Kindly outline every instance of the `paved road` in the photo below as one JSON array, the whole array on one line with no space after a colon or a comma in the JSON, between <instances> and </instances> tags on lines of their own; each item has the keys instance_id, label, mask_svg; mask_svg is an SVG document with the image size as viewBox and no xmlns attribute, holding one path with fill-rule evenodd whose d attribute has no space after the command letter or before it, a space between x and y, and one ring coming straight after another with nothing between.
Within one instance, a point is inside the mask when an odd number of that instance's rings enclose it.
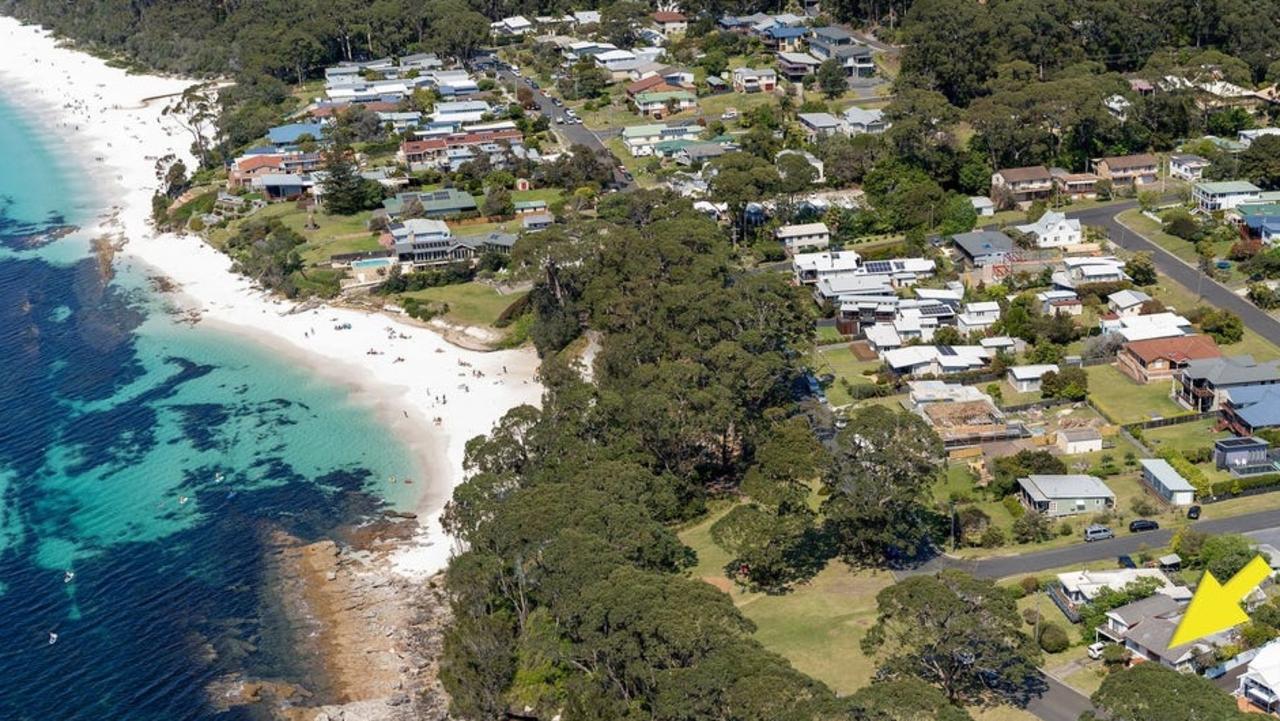
<instances>
[{"instance_id":1,"label":"paved road","mask_svg":"<svg viewBox=\"0 0 1280 721\"><path fill-rule=\"evenodd\" d=\"M1173 533L1170 529L1121 536L1110 540L1089 543L1080 543L1061 548L1012 556L995 557L978 560L963 560L941 555L920 566L899 574L906 575L930 573L949 568L961 569L980 577L1001 578L1041 572L1050 569L1115 558L1125 554L1136 554L1142 546L1154 548L1168 544ZM1210 533L1244 533L1266 537L1265 531L1276 529L1276 538L1280 541L1280 510L1270 510L1227 518L1199 521L1191 526L1197 530Z\"/></svg>"},{"instance_id":2,"label":"paved road","mask_svg":"<svg viewBox=\"0 0 1280 721\"><path fill-rule=\"evenodd\" d=\"M1114 216L1119 212L1135 205L1125 204L1068 213L1069 217L1079 219L1083 224L1105 227L1111 240L1127 250L1151 252L1158 271L1200 295L1211 305L1231 311L1238 315L1247 327L1273 343L1280 344L1280 322L1260 310L1254 305L1217 282L1204 275L1198 268L1188 264L1165 249L1121 224Z\"/></svg>"},{"instance_id":3,"label":"paved road","mask_svg":"<svg viewBox=\"0 0 1280 721\"><path fill-rule=\"evenodd\" d=\"M1048 687L1042 695L1029 701L1025 709L1044 721L1077 721L1082 713L1093 708L1087 697L1050 677L1044 677Z\"/></svg>"}]
</instances>

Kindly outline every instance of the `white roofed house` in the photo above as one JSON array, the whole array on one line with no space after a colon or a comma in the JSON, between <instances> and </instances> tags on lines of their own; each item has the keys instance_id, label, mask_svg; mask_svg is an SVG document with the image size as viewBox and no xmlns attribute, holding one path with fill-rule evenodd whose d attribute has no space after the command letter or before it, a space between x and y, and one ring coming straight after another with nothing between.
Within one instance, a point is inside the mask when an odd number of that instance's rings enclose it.
<instances>
[{"instance_id":1,"label":"white roofed house","mask_svg":"<svg viewBox=\"0 0 1280 721\"><path fill-rule=\"evenodd\" d=\"M1263 191L1249 181L1241 180L1234 181L1198 182L1193 187L1192 194L1198 210L1203 213L1211 213L1235 208L1242 203L1259 200Z\"/></svg>"},{"instance_id":2,"label":"white roofed house","mask_svg":"<svg viewBox=\"0 0 1280 721\"><path fill-rule=\"evenodd\" d=\"M1075 290L1078 286L1094 283L1128 281L1128 277L1124 270L1125 262L1115 257L1107 256L1103 257L1063 258L1063 269L1052 273L1052 282L1058 289Z\"/></svg>"},{"instance_id":3,"label":"white roofed house","mask_svg":"<svg viewBox=\"0 0 1280 721\"><path fill-rule=\"evenodd\" d=\"M1171 154L1169 158L1169 176L1192 182L1201 180L1204 169L1211 165L1210 161L1197 155L1189 154Z\"/></svg>"},{"instance_id":4,"label":"white roofed house","mask_svg":"<svg viewBox=\"0 0 1280 721\"><path fill-rule=\"evenodd\" d=\"M966 303L963 312L957 317L957 328L961 333L966 335L976 332L983 332L995 325L1000 318L1001 312L999 304L993 301Z\"/></svg>"},{"instance_id":5,"label":"white roofed house","mask_svg":"<svg viewBox=\"0 0 1280 721\"><path fill-rule=\"evenodd\" d=\"M1254 707L1266 713L1273 714L1280 710L1280 643L1273 642L1262 648L1248 664L1244 673L1239 676L1238 682L1237 695Z\"/></svg>"},{"instance_id":6,"label":"white roofed house","mask_svg":"<svg viewBox=\"0 0 1280 721\"><path fill-rule=\"evenodd\" d=\"M814 285L815 298L819 303L843 300L850 296L896 297L890 281L886 276L863 274L851 274L828 275L819 278Z\"/></svg>"},{"instance_id":7,"label":"white roofed house","mask_svg":"<svg viewBox=\"0 0 1280 721\"><path fill-rule=\"evenodd\" d=\"M843 112L842 117L845 132L850 135L869 134L881 134L891 126L884 118L882 109L866 109L853 106Z\"/></svg>"},{"instance_id":8,"label":"white roofed house","mask_svg":"<svg viewBox=\"0 0 1280 721\"><path fill-rule=\"evenodd\" d=\"M842 131L842 122L830 113L801 113L797 116L808 138L812 142L818 138L833 135Z\"/></svg>"},{"instance_id":9,"label":"white roofed house","mask_svg":"<svg viewBox=\"0 0 1280 721\"><path fill-rule=\"evenodd\" d=\"M486 101L453 101L436 103L432 111L431 118L434 123L447 124L463 124L480 122L492 109Z\"/></svg>"},{"instance_id":10,"label":"white roofed house","mask_svg":"<svg viewBox=\"0 0 1280 721\"><path fill-rule=\"evenodd\" d=\"M1175 506L1189 506L1194 500L1195 488L1164 459L1140 459L1139 463L1142 469L1142 479L1145 484L1167 502Z\"/></svg>"},{"instance_id":11,"label":"white roofed house","mask_svg":"<svg viewBox=\"0 0 1280 721\"><path fill-rule=\"evenodd\" d=\"M862 265L862 258L855 251L837 251L835 252L800 253L793 256L792 261L793 271L797 282L804 284L814 284L824 277L856 273Z\"/></svg>"},{"instance_id":12,"label":"white roofed house","mask_svg":"<svg viewBox=\"0 0 1280 721\"><path fill-rule=\"evenodd\" d=\"M449 227L444 221L425 218L415 218L391 224L387 230L398 258L402 262L417 265L427 265L445 263L472 257L474 253L468 250L459 255Z\"/></svg>"},{"instance_id":13,"label":"white roofed house","mask_svg":"<svg viewBox=\"0 0 1280 721\"><path fill-rule=\"evenodd\" d=\"M784 244L789 251L794 252L801 248L824 248L828 246L830 241L830 231L824 223L813 223L781 226L775 232L775 238Z\"/></svg>"},{"instance_id":14,"label":"white roofed house","mask_svg":"<svg viewBox=\"0 0 1280 721\"><path fill-rule=\"evenodd\" d=\"M1057 434L1057 446L1064 454L1071 455L1101 451L1103 447L1103 440L1099 431L1091 427L1060 430Z\"/></svg>"},{"instance_id":15,"label":"white roofed house","mask_svg":"<svg viewBox=\"0 0 1280 721\"><path fill-rule=\"evenodd\" d=\"M1107 296L1108 308L1120 317L1142 315L1141 310L1143 305L1153 300L1150 296L1140 291L1126 289Z\"/></svg>"},{"instance_id":16,"label":"white roofed house","mask_svg":"<svg viewBox=\"0 0 1280 721\"><path fill-rule=\"evenodd\" d=\"M1184 317L1171 312L1162 312L1153 314L1104 318L1099 322L1103 333L1117 333L1129 342L1162 338L1176 337L1193 334L1195 330L1190 321Z\"/></svg>"},{"instance_id":17,"label":"white roofed house","mask_svg":"<svg viewBox=\"0 0 1280 721\"><path fill-rule=\"evenodd\" d=\"M1062 213L1050 210L1045 212L1035 223L1015 226L1017 230L1035 237L1037 247L1044 248L1058 248L1079 245L1084 240L1080 221L1076 219L1069 219Z\"/></svg>"},{"instance_id":18,"label":"white roofed house","mask_svg":"<svg viewBox=\"0 0 1280 721\"><path fill-rule=\"evenodd\" d=\"M1021 503L1029 510L1041 513L1050 517L1057 517L1087 513L1103 512L1115 506L1115 494L1103 481L1092 475L1052 475L1034 474L1018 479Z\"/></svg>"},{"instance_id":19,"label":"white roofed house","mask_svg":"<svg viewBox=\"0 0 1280 721\"><path fill-rule=\"evenodd\" d=\"M1062 592L1061 596L1073 610L1092 601L1105 590L1121 591L1134 582L1144 579L1153 579L1159 584L1155 593L1177 601L1189 601L1192 594L1188 588L1175 584L1162 570L1151 568L1136 568L1138 569L1085 570L1057 574L1057 580Z\"/></svg>"},{"instance_id":20,"label":"white roofed house","mask_svg":"<svg viewBox=\"0 0 1280 721\"><path fill-rule=\"evenodd\" d=\"M1030 365L1013 366L1008 369L1006 376L1008 381L1017 391L1023 393L1040 392L1043 376L1049 372L1057 373L1059 369L1056 364L1034 364Z\"/></svg>"},{"instance_id":21,"label":"white roofed house","mask_svg":"<svg viewBox=\"0 0 1280 721\"><path fill-rule=\"evenodd\" d=\"M987 366L994 353L981 346L939 346L918 345L899 348L885 352L883 356L886 363L896 374L913 376L930 375L941 375L949 373L978 370Z\"/></svg>"},{"instance_id":22,"label":"white roofed house","mask_svg":"<svg viewBox=\"0 0 1280 721\"><path fill-rule=\"evenodd\" d=\"M495 35L508 37L522 35L534 31L534 24L523 16L518 15L510 17L491 23L491 30Z\"/></svg>"}]
</instances>

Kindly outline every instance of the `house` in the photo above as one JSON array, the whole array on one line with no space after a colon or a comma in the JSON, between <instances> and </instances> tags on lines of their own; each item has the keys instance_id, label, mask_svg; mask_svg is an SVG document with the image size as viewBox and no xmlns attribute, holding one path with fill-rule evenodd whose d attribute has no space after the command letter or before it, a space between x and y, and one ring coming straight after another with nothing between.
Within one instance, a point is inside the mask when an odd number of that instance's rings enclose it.
<instances>
[{"instance_id":1,"label":"house","mask_svg":"<svg viewBox=\"0 0 1280 721\"><path fill-rule=\"evenodd\" d=\"M999 304L991 301L970 303L966 304L963 312L957 318L957 328L961 333L966 335L977 332L984 332L993 326L999 320L1001 313Z\"/></svg>"},{"instance_id":2,"label":"house","mask_svg":"<svg viewBox=\"0 0 1280 721\"><path fill-rule=\"evenodd\" d=\"M986 217L990 217L994 215L995 209L994 205L990 199L982 196L971 196L969 200L979 218Z\"/></svg>"},{"instance_id":3,"label":"house","mask_svg":"<svg viewBox=\"0 0 1280 721\"><path fill-rule=\"evenodd\" d=\"M267 133L267 138L270 143L278 148L282 148L295 145L308 139L319 141L323 138L325 125L321 122L303 122L282 125L270 128Z\"/></svg>"},{"instance_id":4,"label":"house","mask_svg":"<svg viewBox=\"0 0 1280 721\"><path fill-rule=\"evenodd\" d=\"M1221 439L1214 442L1214 462L1216 470L1229 470L1234 475L1245 469L1264 467L1273 468L1270 458L1269 442L1263 439L1251 436Z\"/></svg>"},{"instance_id":5,"label":"house","mask_svg":"<svg viewBox=\"0 0 1280 721\"><path fill-rule=\"evenodd\" d=\"M1252 436L1260 431L1280 427L1280 386L1271 384L1241 386L1227 390L1220 410L1223 421L1235 434L1242 436Z\"/></svg>"},{"instance_id":6,"label":"house","mask_svg":"<svg viewBox=\"0 0 1280 721\"><path fill-rule=\"evenodd\" d=\"M1261 712L1274 715L1280 708L1280 643L1271 643L1266 645L1249 661L1245 670L1239 677L1236 695Z\"/></svg>"},{"instance_id":7,"label":"house","mask_svg":"<svg viewBox=\"0 0 1280 721\"><path fill-rule=\"evenodd\" d=\"M1077 245L1081 243L1083 239L1082 229L1080 221L1076 219L1069 219L1062 213L1050 210L1043 213L1036 223L1014 226L1019 232L1034 235L1037 247L1044 248L1059 248Z\"/></svg>"},{"instance_id":8,"label":"house","mask_svg":"<svg viewBox=\"0 0 1280 721\"><path fill-rule=\"evenodd\" d=\"M520 36L533 31L534 27L533 23L524 17L517 15L518 16L507 17L495 22L491 23L491 30L494 35L502 37L511 37Z\"/></svg>"},{"instance_id":9,"label":"house","mask_svg":"<svg viewBox=\"0 0 1280 721\"><path fill-rule=\"evenodd\" d=\"M842 114L842 118L845 132L850 135L869 134L876 134L883 133L889 127L889 123L884 119L882 109L865 109L854 106L845 110Z\"/></svg>"},{"instance_id":10,"label":"house","mask_svg":"<svg viewBox=\"0 0 1280 721\"><path fill-rule=\"evenodd\" d=\"M1041 388L1043 375L1050 372L1057 373L1060 368L1055 364L1035 364L1009 367L1005 378L1015 390L1021 393L1039 392Z\"/></svg>"},{"instance_id":11,"label":"house","mask_svg":"<svg viewBox=\"0 0 1280 721\"><path fill-rule=\"evenodd\" d=\"M826 26L811 29L811 35L813 40L827 46L835 47L852 45L856 43L854 36L849 31L837 26Z\"/></svg>"},{"instance_id":12,"label":"house","mask_svg":"<svg viewBox=\"0 0 1280 721\"><path fill-rule=\"evenodd\" d=\"M527 232L535 232L543 230L551 226L554 221L553 217L548 213L543 212L541 213L530 213L522 216L521 221L522 229Z\"/></svg>"},{"instance_id":13,"label":"house","mask_svg":"<svg viewBox=\"0 0 1280 721\"><path fill-rule=\"evenodd\" d=\"M266 174L253 177L251 183L252 188L263 195L265 199L272 202L277 201L289 201L296 200L306 194L315 184L309 176L283 173L281 174Z\"/></svg>"},{"instance_id":14,"label":"house","mask_svg":"<svg viewBox=\"0 0 1280 721\"><path fill-rule=\"evenodd\" d=\"M1070 455L1097 452L1103 450L1103 438L1097 429L1089 427L1061 430L1057 432L1056 446L1065 454Z\"/></svg>"},{"instance_id":15,"label":"house","mask_svg":"<svg viewBox=\"0 0 1280 721\"><path fill-rule=\"evenodd\" d=\"M1194 500L1195 488L1166 461L1162 459L1140 459L1139 463L1142 469L1142 481L1154 492L1167 502L1175 506L1189 506Z\"/></svg>"},{"instance_id":16,"label":"house","mask_svg":"<svg viewBox=\"0 0 1280 721\"><path fill-rule=\"evenodd\" d=\"M812 142L818 138L837 134L841 129L841 123L837 118L828 113L801 113L797 116L810 142Z\"/></svg>"},{"instance_id":17,"label":"house","mask_svg":"<svg viewBox=\"0 0 1280 721\"><path fill-rule=\"evenodd\" d=\"M624 79L628 70L641 62L637 55L632 51L617 49L608 49L591 55L596 64L609 72L614 80Z\"/></svg>"},{"instance_id":18,"label":"house","mask_svg":"<svg viewBox=\"0 0 1280 721\"><path fill-rule=\"evenodd\" d=\"M696 95L686 90L679 89L654 92L652 90L635 95L634 102L637 112L646 116L661 117L669 113L677 113L696 108L697 104Z\"/></svg>"},{"instance_id":19,"label":"house","mask_svg":"<svg viewBox=\"0 0 1280 721\"><path fill-rule=\"evenodd\" d=\"M443 221L426 218L413 218L389 225L386 234L390 237L391 243L400 262L418 265L428 265L446 263L473 257L469 251L460 251L447 224Z\"/></svg>"},{"instance_id":20,"label":"house","mask_svg":"<svg viewBox=\"0 0 1280 721\"><path fill-rule=\"evenodd\" d=\"M784 244L789 251L793 252L799 248L814 247L826 248L830 241L830 231L824 223L815 223L781 226L775 232L775 238Z\"/></svg>"},{"instance_id":21,"label":"house","mask_svg":"<svg viewBox=\"0 0 1280 721\"><path fill-rule=\"evenodd\" d=\"M592 10L576 11L571 14L573 20L573 24L580 26L587 25L595 25L601 23L601 15L600 11Z\"/></svg>"},{"instance_id":22,"label":"house","mask_svg":"<svg viewBox=\"0 0 1280 721\"><path fill-rule=\"evenodd\" d=\"M1118 317L1104 317L1099 324L1103 333L1117 333L1127 341L1134 341L1175 337L1189 335L1194 332L1194 326L1184 317L1171 312L1162 312L1153 314Z\"/></svg>"},{"instance_id":23,"label":"house","mask_svg":"<svg viewBox=\"0 0 1280 721\"><path fill-rule=\"evenodd\" d=\"M526 200L522 201L513 201L513 208L516 215L521 215L533 213L543 213L547 212L548 205L545 200Z\"/></svg>"},{"instance_id":24,"label":"house","mask_svg":"<svg viewBox=\"0 0 1280 721\"><path fill-rule=\"evenodd\" d=\"M782 52L777 54L776 59L778 71L785 77L792 81L799 81L815 72L822 62L808 53L800 52Z\"/></svg>"},{"instance_id":25,"label":"house","mask_svg":"<svg viewBox=\"0 0 1280 721\"><path fill-rule=\"evenodd\" d=\"M1242 203L1260 200L1262 190L1248 181L1237 180L1238 181L1205 182L1196 183L1193 187L1193 198L1199 211L1205 213L1210 213L1232 209Z\"/></svg>"},{"instance_id":26,"label":"house","mask_svg":"<svg viewBox=\"0 0 1280 721\"><path fill-rule=\"evenodd\" d=\"M1121 591L1134 582L1145 579L1155 579L1159 584L1155 593L1176 600L1189 600L1191 593L1186 587L1174 584L1162 570L1151 568L1099 570L1086 570L1057 574L1057 582L1062 594L1055 594L1066 602L1073 611L1093 601L1105 591Z\"/></svg>"},{"instance_id":27,"label":"house","mask_svg":"<svg viewBox=\"0 0 1280 721\"><path fill-rule=\"evenodd\" d=\"M1095 630L1099 639L1120 644L1135 657L1144 661L1156 663L1177 671L1195 673L1197 659L1229 641L1225 632L1172 648L1169 644L1185 611L1185 603L1160 593L1146 598L1118 607L1106 613L1106 623Z\"/></svg>"},{"instance_id":28,"label":"house","mask_svg":"<svg viewBox=\"0 0 1280 721\"><path fill-rule=\"evenodd\" d=\"M813 182L815 184L820 184L825 182L825 165L821 160L808 151L786 149L778 152L776 160L786 156L796 155L804 159L815 171Z\"/></svg>"},{"instance_id":29,"label":"house","mask_svg":"<svg viewBox=\"0 0 1280 721\"><path fill-rule=\"evenodd\" d=\"M777 86L777 74L771 69L736 68L735 69L732 74L732 81L735 92L743 93L772 92Z\"/></svg>"},{"instance_id":30,"label":"house","mask_svg":"<svg viewBox=\"0 0 1280 721\"><path fill-rule=\"evenodd\" d=\"M1092 199L1097 197L1096 190L1096 185L1100 178L1096 174L1088 172L1078 173L1073 173L1062 168L1054 167L1049 169L1054 189L1059 195L1073 199Z\"/></svg>"},{"instance_id":31,"label":"house","mask_svg":"<svg viewBox=\"0 0 1280 721\"><path fill-rule=\"evenodd\" d=\"M809 253L797 253L792 258L792 269L796 281L801 284L815 284L822 278L856 273L862 267L862 260L859 254L854 251L844 251Z\"/></svg>"},{"instance_id":32,"label":"house","mask_svg":"<svg viewBox=\"0 0 1280 721\"><path fill-rule=\"evenodd\" d=\"M1190 360L1217 358L1221 357L1221 351L1211 337L1204 335L1186 335L1184 336L1143 340L1126 343L1117 354L1117 368L1139 383L1145 384L1157 380L1170 380L1176 371L1185 367Z\"/></svg>"},{"instance_id":33,"label":"house","mask_svg":"<svg viewBox=\"0 0 1280 721\"><path fill-rule=\"evenodd\" d=\"M1083 311L1083 303L1077 294L1071 290L1048 290L1037 293L1036 297L1040 305L1041 313L1051 316L1061 314L1072 316L1080 316Z\"/></svg>"},{"instance_id":34,"label":"house","mask_svg":"<svg viewBox=\"0 0 1280 721\"><path fill-rule=\"evenodd\" d=\"M994 353L981 346L942 346L917 345L898 348L884 352L883 357L886 364L897 374L914 376L933 375L979 370L987 366Z\"/></svg>"},{"instance_id":35,"label":"house","mask_svg":"<svg viewBox=\"0 0 1280 721\"><path fill-rule=\"evenodd\" d=\"M646 157L653 154L655 146L662 142L677 140L694 140L700 135L702 128L695 124L683 125L648 124L643 125L624 127L622 131L622 140L624 145L633 157Z\"/></svg>"},{"instance_id":36,"label":"house","mask_svg":"<svg viewBox=\"0 0 1280 721\"><path fill-rule=\"evenodd\" d=\"M1046 475L1034 474L1018 479L1021 502L1027 509L1051 517L1057 517L1087 513L1104 512L1115 506L1115 495L1108 486L1096 477L1089 475Z\"/></svg>"},{"instance_id":37,"label":"house","mask_svg":"<svg viewBox=\"0 0 1280 721\"><path fill-rule=\"evenodd\" d=\"M1141 315L1143 306L1152 300L1150 296L1140 291L1130 289L1126 289L1112 294L1107 297L1108 308L1118 316L1124 317Z\"/></svg>"},{"instance_id":38,"label":"house","mask_svg":"<svg viewBox=\"0 0 1280 721\"><path fill-rule=\"evenodd\" d=\"M1124 270L1126 262L1112 256L1064 257L1061 269L1052 273L1051 280L1056 287L1068 290L1075 290L1078 285L1086 285L1096 283L1111 283L1127 280L1128 277Z\"/></svg>"},{"instance_id":39,"label":"house","mask_svg":"<svg viewBox=\"0 0 1280 721\"><path fill-rule=\"evenodd\" d=\"M1211 164L1207 159L1194 154L1174 154L1169 156L1169 173L1171 177L1193 182L1201 181L1203 170Z\"/></svg>"},{"instance_id":40,"label":"house","mask_svg":"<svg viewBox=\"0 0 1280 721\"><path fill-rule=\"evenodd\" d=\"M676 152L675 157L678 164L691 167L700 165L721 156L727 152L725 146L719 143L712 142L689 143Z\"/></svg>"},{"instance_id":41,"label":"house","mask_svg":"<svg viewBox=\"0 0 1280 721\"><path fill-rule=\"evenodd\" d=\"M434 124L443 125L462 125L481 122L487 114L492 112L491 106L486 101L450 101L437 103L432 110L431 117Z\"/></svg>"},{"instance_id":42,"label":"house","mask_svg":"<svg viewBox=\"0 0 1280 721\"><path fill-rule=\"evenodd\" d=\"M474 197L467 193L451 188L430 191L401 193L383 201L383 210L386 216L394 219L402 215L407 207L416 205L421 207L421 216L428 218L443 218L477 211L478 207Z\"/></svg>"},{"instance_id":43,"label":"house","mask_svg":"<svg viewBox=\"0 0 1280 721\"><path fill-rule=\"evenodd\" d=\"M962 260L976 268L1006 263L1014 252L1014 242L1000 231L978 230L952 236L952 240Z\"/></svg>"},{"instance_id":44,"label":"house","mask_svg":"<svg viewBox=\"0 0 1280 721\"><path fill-rule=\"evenodd\" d=\"M1270 385L1280 383L1280 361L1257 362L1249 354L1230 357L1219 357L1191 360L1174 373L1174 389L1175 399L1184 406L1198 412L1214 411L1220 408L1228 392L1233 388L1251 385Z\"/></svg>"},{"instance_id":45,"label":"house","mask_svg":"<svg viewBox=\"0 0 1280 721\"><path fill-rule=\"evenodd\" d=\"M1053 178L1048 169L1041 165L1004 169L999 170L992 175L990 197L997 207L1005 207L1048 197L1052 194L1054 186Z\"/></svg>"},{"instance_id":46,"label":"house","mask_svg":"<svg viewBox=\"0 0 1280 721\"><path fill-rule=\"evenodd\" d=\"M669 37L675 35L683 34L687 31L688 21L687 17L682 13L674 11L660 11L653 13L652 17L655 27L665 36Z\"/></svg>"},{"instance_id":47,"label":"house","mask_svg":"<svg viewBox=\"0 0 1280 721\"><path fill-rule=\"evenodd\" d=\"M1100 178L1110 180L1114 186L1144 186L1157 181L1159 172L1159 160L1153 154L1137 154L1133 155L1105 157L1094 162L1094 171Z\"/></svg>"},{"instance_id":48,"label":"house","mask_svg":"<svg viewBox=\"0 0 1280 721\"><path fill-rule=\"evenodd\" d=\"M1123 96L1118 94L1107 97L1103 101L1103 105L1111 115L1121 122L1127 120L1128 112L1132 107L1132 102Z\"/></svg>"},{"instance_id":49,"label":"house","mask_svg":"<svg viewBox=\"0 0 1280 721\"><path fill-rule=\"evenodd\" d=\"M1280 134L1280 127L1266 127L1238 131L1237 136L1237 141L1247 149L1257 138L1267 135L1276 135Z\"/></svg>"},{"instance_id":50,"label":"house","mask_svg":"<svg viewBox=\"0 0 1280 721\"><path fill-rule=\"evenodd\" d=\"M763 32L761 38L766 47L776 52L794 52L800 49L808 33L807 29L803 27L793 27L781 25L774 25Z\"/></svg>"},{"instance_id":51,"label":"house","mask_svg":"<svg viewBox=\"0 0 1280 721\"><path fill-rule=\"evenodd\" d=\"M892 321L897 311L896 295L888 278L864 273L848 273L850 274L830 275L819 277L813 291L815 299L818 303L855 301L865 299L871 301L874 307L884 306L887 301L893 305L886 309L889 313L888 321Z\"/></svg>"},{"instance_id":52,"label":"house","mask_svg":"<svg viewBox=\"0 0 1280 721\"><path fill-rule=\"evenodd\" d=\"M875 76L875 65L872 51L869 47L859 44L832 45L818 40L814 40L809 43L809 53L820 61L834 59L838 61L848 77L867 78Z\"/></svg>"},{"instance_id":53,"label":"house","mask_svg":"<svg viewBox=\"0 0 1280 721\"><path fill-rule=\"evenodd\" d=\"M276 175L284 173L284 158L282 154L262 154L258 155L248 155L235 159L228 174L228 187L232 189L241 188L251 184L254 178L269 175Z\"/></svg>"}]
</instances>

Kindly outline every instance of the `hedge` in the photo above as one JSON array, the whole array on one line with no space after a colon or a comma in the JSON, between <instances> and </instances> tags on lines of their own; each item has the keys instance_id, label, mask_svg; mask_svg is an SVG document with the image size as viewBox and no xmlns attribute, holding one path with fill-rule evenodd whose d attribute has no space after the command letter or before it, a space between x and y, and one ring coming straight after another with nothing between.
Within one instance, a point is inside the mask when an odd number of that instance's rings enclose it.
<instances>
[{"instance_id":1,"label":"hedge","mask_svg":"<svg viewBox=\"0 0 1280 721\"><path fill-rule=\"evenodd\" d=\"M1025 512L1025 508L1014 495L1008 495L1001 502L1014 519L1020 518Z\"/></svg>"},{"instance_id":2,"label":"hedge","mask_svg":"<svg viewBox=\"0 0 1280 721\"><path fill-rule=\"evenodd\" d=\"M1250 490L1275 486L1280 486L1280 474L1262 474L1255 476L1245 477L1212 483L1209 490L1211 497L1238 495Z\"/></svg>"},{"instance_id":3,"label":"hedge","mask_svg":"<svg viewBox=\"0 0 1280 721\"><path fill-rule=\"evenodd\" d=\"M1181 452L1173 448L1167 448L1160 451L1158 455L1165 460L1196 489L1197 494L1204 495L1211 489L1211 485L1201 469L1192 464Z\"/></svg>"}]
</instances>

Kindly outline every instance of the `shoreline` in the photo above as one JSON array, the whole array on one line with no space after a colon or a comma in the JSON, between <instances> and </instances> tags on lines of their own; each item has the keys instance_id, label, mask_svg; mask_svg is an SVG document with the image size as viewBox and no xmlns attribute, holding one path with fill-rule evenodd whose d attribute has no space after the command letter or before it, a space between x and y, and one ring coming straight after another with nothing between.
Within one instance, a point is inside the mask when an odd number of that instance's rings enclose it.
<instances>
[{"instance_id":1,"label":"shoreline","mask_svg":"<svg viewBox=\"0 0 1280 721\"><path fill-rule=\"evenodd\" d=\"M194 236L155 232L149 223L151 195L159 183L153 171L156 159L172 153L192 167L188 136L154 99L179 93L195 81L129 73L106 65L102 59L65 47L43 29L0 16L0 37L16 70L0 69L0 79L17 107L27 110L49 136L73 140L88 152L66 161L82 174L80 185L92 189L100 209L81 231L86 239L106 238L120 246L113 258L115 268L135 266L167 280L168 292L157 292L197 322L174 322L178 328L202 324L272 350L347 390L352 402L370 408L416 457L418 532L388 557L392 568L401 575L422 579L444 569L454 547L438 524L443 505L463 477L462 463L467 439L487 432L510 407L541 402L537 355L530 350L474 351L456 347L435 331L382 314L326 305L293 313L299 304L270 296L231 270L231 259Z\"/></svg>"}]
</instances>

